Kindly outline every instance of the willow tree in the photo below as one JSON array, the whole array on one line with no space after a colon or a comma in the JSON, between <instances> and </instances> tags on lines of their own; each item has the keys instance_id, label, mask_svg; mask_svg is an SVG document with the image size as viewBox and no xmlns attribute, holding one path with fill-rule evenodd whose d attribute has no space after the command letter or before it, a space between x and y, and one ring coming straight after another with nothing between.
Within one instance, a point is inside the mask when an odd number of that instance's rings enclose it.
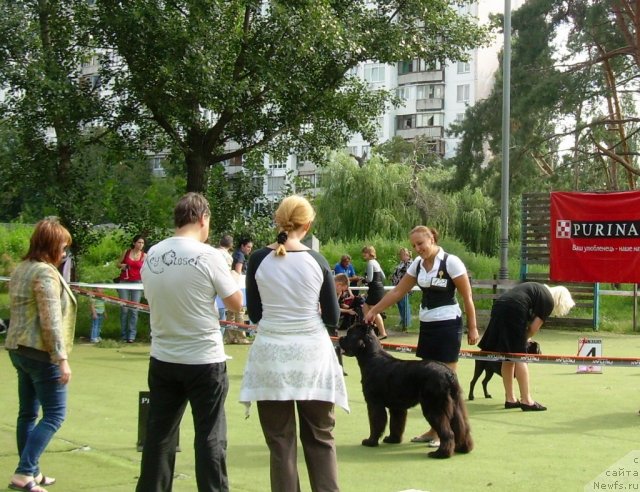
<instances>
[{"instance_id":1,"label":"willow tree","mask_svg":"<svg viewBox=\"0 0 640 492\"><path fill-rule=\"evenodd\" d=\"M453 207L451 198L435 190L435 184L444 179L446 172L435 168L419 171L418 176L414 178L414 169L406 164L388 162L375 155L361 168L350 156L338 155L322 173L322 192L315 201L317 209L316 229L319 237L325 240L362 240L376 236L394 239L406 238L407 232L417 225L424 224L436 226L444 233L451 224ZM417 207L412 182L415 178L418 182L418 186L424 199L424 208Z\"/></svg>"},{"instance_id":2,"label":"willow tree","mask_svg":"<svg viewBox=\"0 0 640 492\"><path fill-rule=\"evenodd\" d=\"M96 3L98 36L105 47L113 48L118 56L112 58L108 71L125 110L136 119L139 129L151 121L167 136L174 150L184 157L188 191L205 191L208 167L258 149L277 157L292 152L319 161L327 149L343 147L351 135L358 132L372 142L376 140L374 116L381 113L392 98L392 94L369 90L368 85L351 72L360 62L373 61L391 63L420 57L428 62L465 59L469 51L486 40L486 32L474 19L458 15L450 0L180 0L169 2L158 0L102 0Z\"/></svg>"}]
</instances>

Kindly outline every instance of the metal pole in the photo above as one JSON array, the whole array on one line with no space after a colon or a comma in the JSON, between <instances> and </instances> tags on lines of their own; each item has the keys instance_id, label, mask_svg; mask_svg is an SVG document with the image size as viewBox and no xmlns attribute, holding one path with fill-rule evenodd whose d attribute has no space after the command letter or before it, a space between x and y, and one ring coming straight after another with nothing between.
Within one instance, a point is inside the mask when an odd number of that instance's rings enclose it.
<instances>
[{"instance_id":1,"label":"metal pole","mask_svg":"<svg viewBox=\"0 0 640 492\"><path fill-rule=\"evenodd\" d=\"M509 236L508 232L509 222L509 155L510 133L510 109L511 45L511 0L505 0L504 9L504 37L503 60L503 101L502 124L502 165L501 196L501 227L500 250L500 262L499 279L508 279L508 254Z\"/></svg>"}]
</instances>

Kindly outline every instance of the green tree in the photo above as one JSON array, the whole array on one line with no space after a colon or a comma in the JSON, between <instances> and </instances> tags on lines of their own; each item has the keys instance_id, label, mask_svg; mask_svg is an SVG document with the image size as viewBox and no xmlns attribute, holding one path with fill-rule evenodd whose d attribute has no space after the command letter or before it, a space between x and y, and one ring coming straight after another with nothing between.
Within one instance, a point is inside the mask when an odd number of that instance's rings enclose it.
<instances>
[{"instance_id":1,"label":"green tree","mask_svg":"<svg viewBox=\"0 0 640 492\"><path fill-rule=\"evenodd\" d=\"M465 58L467 51L485 40L485 31L473 19L458 16L448 0L404 0L398 1L330 0L272 1L240 0L183 0L172 2L153 0L103 0L96 3L100 39L104 47L116 49L117 57L105 58L106 70L128 115L135 120L142 135L152 121L167 136L174 151L182 155L186 165L187 191L204 191L207 186L207 169L213 165L256 149L281 157L290 152L301 153L319 162L327 149L343 147L350 135L358 131L371 141L375 141L374 117L394 98L388 93L369 90L368 86L350 72L361 62L374 60L388 64L420 57L428 61Z\"/></svg>"},{"instance_id":2,"label":"green tree","mask_svg":"<svg viewBox=\"0 0 640 492\"><path fill-rule=\"evenodd\" d=\"M36 220L46 214L57 214L72 233L76 252L86 246L92 236L91 223L102 215L101 195L98 191L107 169L96 169L94 158L106 144L120 146L123 141L109 128L112 123L109 98L100 89L100 78L86 76L82 67L95 55L90 31L92 11L85 0L17 0L0 2L0 87L4 93L0 105L2 153L9 158L2 161L0 191L12 217L20 216L27 220Z\"/></svg>"}]
</instances>

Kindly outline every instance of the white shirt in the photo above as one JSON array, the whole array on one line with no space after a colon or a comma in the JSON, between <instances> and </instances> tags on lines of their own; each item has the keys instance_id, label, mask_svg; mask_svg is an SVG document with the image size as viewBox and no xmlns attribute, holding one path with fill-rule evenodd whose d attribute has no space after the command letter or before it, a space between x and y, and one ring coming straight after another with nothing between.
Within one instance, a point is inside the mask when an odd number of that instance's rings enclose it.
<instances>
[{"instance_id":1,"label":"white shirt","mask_svg":"<svg viewBox=\"0 0 640 492\"><path fill-rule=\"evenodd\" d=\"M420 256L415 259L407 270L407 274L416 278L417 268L418 263L421 262L420 271L417 280L417 284L422 287L429 287L432 278L436 276L445 253L443 249L440 248L434 260L433 266L428 272L424 265L424 261ZM440 321L454 319L461 316L462 314L459 304L441 306L431 309L421 306L419 315L420 321L425 322ZM446 266L447 272L452 279L459 277L467 272L466 268L462 261L456 255L448 254Z\"/></svg>"},{"instance_id":2,"label":"white shirt","mask_svg":"<svg viewBox=\"0 0 640 492\"><path fill-rule=\"evenodd\" d=\"M141 272L145 295L149 303L152 341L151 346L151 356L163 362L186 364L206 364L226 361L215 299L216 295L225 298L240 290L221 252L192 238L175 236L160 242L149 250Z\"/></svg>"}]
</instances>

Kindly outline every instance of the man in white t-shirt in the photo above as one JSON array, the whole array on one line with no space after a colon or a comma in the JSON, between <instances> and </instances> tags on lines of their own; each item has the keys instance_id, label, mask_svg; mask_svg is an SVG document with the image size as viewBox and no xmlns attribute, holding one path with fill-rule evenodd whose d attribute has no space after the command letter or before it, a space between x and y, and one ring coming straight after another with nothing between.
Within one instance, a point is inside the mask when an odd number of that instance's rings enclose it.
<instances>
[{"instance_id":1,"label":"man in white t-shirt","mask_svg":"<svg viewBox=\"0 0 640 492\"><path fill-rule=\"evenodd\" d=\"M210 214L209 204L201 194L187 193L179 201L174 210L175 235L150 248L141 272L145 295L150 305L151 343L151 355L148 376L150 400L146 437L142 454L141 471L136 490L142 492L171 490L174 470L178 428L187 403L192 407L195 432L195 453L197 490L202 491L228 491L226 460L227 429L224 408L228 387L226 360L215 299L218 294L228 309L239 310L242 306L242 294L231 274L228 265L220 251L204 243L208 238Z\"/></svg>"}]
</instances>

